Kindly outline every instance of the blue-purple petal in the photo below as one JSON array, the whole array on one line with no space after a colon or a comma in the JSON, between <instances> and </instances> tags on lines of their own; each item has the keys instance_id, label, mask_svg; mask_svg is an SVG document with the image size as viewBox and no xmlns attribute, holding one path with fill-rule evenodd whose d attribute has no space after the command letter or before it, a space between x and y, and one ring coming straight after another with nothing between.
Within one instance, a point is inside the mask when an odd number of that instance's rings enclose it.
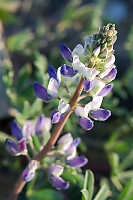
<instances>
[{"instance_id":1,"label":"blue-purple petal","mask_svg":"<svg viewBox=\"0 0 133 200\"><path fill-rule=\"evenodd\" d=\"M90 116L96 120L103 121L107 120L111 115L111 111L110 110L102 109L97 109L99 110L90 111Z\"/></svg>"},{"instance_id":2,"label":"blue-purple petal","mask_svg":"<svg viewBox=\"0 0 133 200\"><path fill-rule=\"evenodd\" d=\"M52 166L48 168L48 173L50 177L52 175L57 177L58 176L59 177L63 172L64 167L60 165L54 164Z\"/></svg>"},{"instance_id":3,"label":"blue-purple petal","mask_svg":"<svg viewBox=\"0 0 133 200\"><path fill-rule=\"evenodd\" d=\"M87 158L86 158L83 156L78 156L76 157L71 160L66 160L67 165L69 165L69 166L78 168L82 167L87 164L88 161Z\"/></svg>"},{"instance_id":4,"label":"blue-purple petal","mask_svg":"<svg viewBox=\"0 0 133 200\"><path fill-rule=\"evenodd\" d=\"M110 81L114 80L117 74L117 69L116 68L112 68L112 69L107 75L103 77L103 80L108 81Z\"/></svg>"},{"instance_id":5,"label":"blue-purple petal","mask_svg":"<svg viewBox=\"0 0 133 200\"><path fill-rule=\"evenodd\" d=\"M112 90L113 86L113 84L109 84L105 86L98 94L98 96L103 96L103 97L107 95L108 95L108 93Z\"/></svg>"},{"instance_id":6,"label":"blue-purple petal","mask_svg":"<svg viewBox=\"0 0 133 200\"><path fill-rule=\"evenodd\" d=\"M32 120L28 120L24 123L23 130L23 136L26 140L33 136L35 133L35 125L33 121Z\"/></svg>"},{"instance_id":7,"label":"blue-purple petal","mask_svg":"<svg viewBox=\"0 0 133 200\"><path fill-rule=\"evenodd\" d=\"M33 179L35 175L35 171L33 171L28 168L27 168L23 171L22 176L22 177L25 182L29 182Z\"/></svg>"},{"instance_id":8,"label":"blue-purple petal","mask_svg":"<svg viewBox=\"0 0 133 200\"><path fill-rule=\"evenodd\" d=\"M36 134L41 134L45 128L45 118L43 114L41 114L38 118L36 123L35 130Z\"/></svg>"},{"instance_id":9,"label":"blue-purple petal","mask_svg":"<svg viewBox=\"0 0 133 200\"><path fill-rule=\"evenodd\" d=\"M50 179L50 181L55 188L59 190L65 190L69 188L69 183L64 180L60 177L51 176Z\"/></svg>"},{"instance_id":10,"label":"blue-purple petal","mask_svg":"<svg viewBox=\"0 0 133 200\"><path fill-rule=\"evenodd\" d=\"M87 130L91 130L93 127L93 121L89 118L80 118L79 121L80 126L84 129Z\"/></svg>"},{"instance_id":11,"label":"blue-purple petal","mask_svg":"<svg viewBox=\"0 0 133 200\"><path fill-rule=\"evenodd\" d=\"M51 120L52 124L54 124L59 123L62 119L63 116L62 115L59 111L53 111L51 114Z\"/></svg>"},{"instance_id":12,"label":"blue-purple petal","mask_svg":"<svg viewBox=\"0 0 133 200\"><path fill-rule=\"evenodd\" d=\"M11 129L12 135L15 139L16 137L16 140L21 140L23 137L22 133L22 129L19 125L14 119L11 124Z\"/></svg>"},{"instance_id":13,"label":"blue-purple petal","mask_svg":"<svg viewBox=\"0 0 133 200\"><path fill-rule=\"evenodd\" d=\"M18 147L21 153L22 152L23 152L27 150L26 142L25 139L23 139L18 142Z\"/></svg>"},{"instance_id":14,"label":"blue-purple petal","mask_svg":"<svg viewBox=\"0 0 133 200\"><path fill-rule=\"evenodd\" d=\"M89 92L92 88L91 83L92 82L88 80L84 80L84 81L83 85L86 92Z\"/></svg>"},{"instance_id":15,"label":"blue-purple petal","mask_svg":"<svg viewBox=\"0 0 133 200\"><path fill-rule=\"evenodd\" d=\"M33 86L34 90L35 97L36 95L37 97L42 99L46 101L48 101L50 99L50 95L47 93L47 89L39 83L37 82L35 82Z\"/></svg>"},{"instance_id":16,"label":"blue-purple petal","mask_svg":"<svg viewBox=\"0 0 133 200\"><path fill-rule=\"evenodd\" d=\"M73 61L72 54L71 50L65 45L63 44L60 45L60 50L62 55L64 58L65 59L70 62L72 62Z\"/></svg>"},{"instance_id":17,"label":"blue-purple petal","mask_svg":"<svg viewBox=\"0 0 133 200\"><path fill-rule=\"evenodd\" d=\"M8 151L9 152L13 154L15 154L19 153L19 149L17 143L12 140L9 138L8 137L5 141L5 146Z\"/></svg>"},{"instance_id":18,"label":"blue-purple petal","mask_svg":"<svg viewBox=\"0 0 133 200\"><path fill-rule=\"evenodd\" d=\"M78 146L80 142L80 138L77 138L73 140L72 145L76 147Z\"/></svg>"},{"instance_id":19,"label":"blue-purple petal","mask_svg":"<svg viewBox=\"0 0 133 200\"><path fill-rule=\"evenodd\" d=\"M63 76L70 77L74 76L75 73L72 67L65 64L61 67L61 73Z\"/></svg>"},{"instance_id":20,"label":"blue-purple petal","mask_svg":"<svg viewBox=\"0 0 133 200\"><path fill-rule=\"evenodd\" d=\"M53 78L57 80L57 72L53 66L48 66L48 73L50 78Z\"/></svg>"}]
</instances>

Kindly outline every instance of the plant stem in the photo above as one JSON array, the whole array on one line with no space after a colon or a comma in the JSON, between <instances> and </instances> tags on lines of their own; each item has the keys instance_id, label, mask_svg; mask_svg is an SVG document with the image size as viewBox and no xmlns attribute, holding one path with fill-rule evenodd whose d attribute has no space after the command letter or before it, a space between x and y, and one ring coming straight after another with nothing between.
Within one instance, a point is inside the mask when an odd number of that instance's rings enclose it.
<instances>
[{"instance_id":1,"label":"plant stem","mask_svg":"<svg viewBox=\"0 0 133 200\"><path fill-rule=\"evenodd\" d=\"M82 77L73 96L71 100L70 101L70 110L65 114L63 118L58 124L54 130L54 131L51 137L48 142L44 147L33 159L34 160L36 160L40 162L46 155L54 144L55 144L57 140L60 135L63 128L69 117L73 111L75 107L79 97L83 89L83 83L84 79ZM17 183L16 184L14 189L10 195L8 199L9 200L17 200L17 198L19 194L22 190L24 186L27 183L22 179L22 175L21 175Z\"/></svg>"}]
</instances>

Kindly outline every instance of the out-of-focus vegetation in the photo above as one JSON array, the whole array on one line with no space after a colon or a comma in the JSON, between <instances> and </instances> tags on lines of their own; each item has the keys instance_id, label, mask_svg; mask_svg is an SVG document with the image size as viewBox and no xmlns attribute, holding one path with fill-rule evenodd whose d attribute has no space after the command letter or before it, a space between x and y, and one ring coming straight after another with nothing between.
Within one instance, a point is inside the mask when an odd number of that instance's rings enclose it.
<instances>
[{"instance_id":1,"label":"out-of-focus vegetation","mask_svg":"<svg viewBox=\"0 0 133 200\"><path fill-rule=\"evenodd\" d=\"M47 1L39 0L0 0L0 19L1 23L0 30L0 65L3 74L2 78L5 85L7 95L11 103L8 118L1 119L0 146L0 155L1 159L0 174L0 198L4 200L11 189L18 175L25 166L26 162L25 157L17 158L13 158L5 151L3 143L10 129L9 125L12 117L16 118L21 125L26 119L35 119L39 114L45 113L48 117L57 103L53 101L49 104L43 104L41 100L35 98L33 92L32 86L34 81L38 81L47 86L48 78L47 69L48 65L60 66L64 61L61 56L58 48L61 42L67 44L71 49L78 43L90 34L95 32L103 24L110 23L115 23L118 30L118 40L115 47L116 55L116 63L118 71L117 79L114 82L114 87L111 94L104 100L103 107L111 109L112 113L112 117L105 123L97 122L95 128L88 133L77 127L75 122L76 118L71 116L64 128L64 132L70 131L75 136L79 135L82 139L79 151L84 153L89 159L86 169L90 169L94 172L94 177L90 171L86 172L84 190L82 190L78 175L72 173L72 178L69 173L64 174L66 180L72 181L71 188L67 191L63 192L55 191L49 183L44 172L39 172L38 180L35 179L25 187L23 192L20 196L20 199L36 200L41 200L45 198L47 200L80 199L91 200L90 195L95 200L102 200L106 199L111 200L133 200L133 118L133 56L133 23L132 25L133 14L131 14L133 7L132 1L115 1L99 0L93 1L77 0L67 1L51 0ZM100 197L95 195L101 186L102 193ZM91 188L90 191L86 189L88 183L88 188L94 187L94 178L95 176L95 188ZM104 193L105 188L108 193ZM74 88L70 88L72 92Z\"/></svg>"}]
</instances>

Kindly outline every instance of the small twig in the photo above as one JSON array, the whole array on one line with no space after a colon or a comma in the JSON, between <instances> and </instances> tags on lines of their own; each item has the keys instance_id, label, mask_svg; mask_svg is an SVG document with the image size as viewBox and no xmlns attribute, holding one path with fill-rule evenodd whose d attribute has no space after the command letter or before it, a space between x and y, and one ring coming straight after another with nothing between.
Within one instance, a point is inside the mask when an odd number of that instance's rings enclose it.
<instances>
[{"instance_id":1,"label":"small twig","mask_svg":"<svg viewBox=\"0 0 133 200\"><path fill-rule=\"evenodd\" d=\"M87 93L85 94L84 94L80 96L79 95L78 101L79 101L89 96Z\"/></svg>"}]
</instances>

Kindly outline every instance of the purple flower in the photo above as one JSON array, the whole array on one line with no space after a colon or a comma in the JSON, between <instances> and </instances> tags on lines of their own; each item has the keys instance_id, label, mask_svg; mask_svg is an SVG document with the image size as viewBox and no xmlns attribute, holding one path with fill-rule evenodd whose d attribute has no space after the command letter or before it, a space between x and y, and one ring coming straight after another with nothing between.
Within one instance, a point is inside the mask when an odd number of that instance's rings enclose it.
<instances>
[{"instance_id":1,"label":"purple flower","mask_svg":"<svg viewBox=\"0 0 133 200\"><path fill-rule=\"evenodd\" d=\"M111 115L111 112L109 110L103 109L100 109L96 110L90 111L90 116L96 120L103 121L107 120Z\"/></svg>"},{"instance_id":2,"label":"purple flower","mask_svg":"<svg viewBox=\"0 0 133 200\"><path fill-rule=\"evenodd\" d=\"M60 152L64 154L65 154L65 153L69 148L71 145L73 141L73 139L70 133L68 133L59 138L58 143L57 141L58 146L57 147Z\"/></svg>"},{"instance_id":3,"label":"purple flower","mask_svg":"<svg viewBox=\"0 0 133 200\"><path fill-rule=\"evenodd\" d=\"M22 152L23 152L27 149L26 142L25 138L24 138L19 141L18 142L18 147L21 153Z\"/></svg>"},{"instance_id":4,"label":"purple flower","mask_svg":"<svg viewBox=\"0 0 133 200\"><path fill-rule=\"evenodd\" d=\"M98 94L98 96L103 96L103 97L107 95L108 95L108 93L112 90L113 86L113 84L109 84L105 86Z\"/></svg>"},{"instance_id":5,"label":"purple flower","mask_svg":"<svg viewBox=\"0 0 133 200\"><path fill-rule=\"evenodd\" d=\"M63 135L59 140L57 143L58 144L57 148L60 153L65 155L66 161L70 160L74 160L72 159L76 158L77 152L77 146L78 146L80 142L80 138L73 139L70 133ZM79 156L78 158L80 158Z\"/></svg>"},{"instance_id":6,"label":"purple flower","mask_svg":"<svg viewBox=\"0 0 133 200\"><path fill-rule=\"evenodd\" d=\"M84 164L85 166L88 161L87 158L83 157L85 156L79 156L81 157L78 156L70 160L66 160L66 164L72 167L74 167L79 168L84 166Z\"/></svg>"},{"instance_id":7,"label":"purple flower","mask_svg":"<svg viewBox=\"0 0 133 200\"><path fill-rule=\"evenodd\" d=\"M54 124L59 123L62 119L63 118L62 114L58 111L53 111L51 114L51 120L52 124Z\"/></svg>"},{"instance_id":8,"label":"purple flower","mask_svg":"<svg viewBox=\"0 0 133 200\"><path fill-rule=\"evenodd\" d=\"M5 146L8 151L9 152L13 154L18 154L20 151L18 147L18 144L9 138L8 137L5 141Z\"/></svg>"},{"instance_id":9,"label":"purple flower","mask_svg":"<svg viewBox=\"0 0 133 200\"><path fill-rule=\"evenodd\" d=\"M51 122L54 123L58 123L62 120L63 116L67 111L68 113L69 108L70 110L70 105L69 104L65 104L65 103L61 98L60 102L59 100L58 111L53 111L51 114Z\"/></svg>"},{"instance_id":10,"label":"purple flower","mask_svg":"<svg viewBox=\"0 0 133 200\"><path fill-rule=\"evenodd\" d=\"M69 185L69 183L68 183L60 177L63 172L64 169L65 168L60 165L54 164L52 166L48 168L48 173L50 177L50 181L54 187L57 187L55 188L61 190L68 189Z\"/></svg>"},{"instance_id":11,"label":"purple flower","mask_svg":"<svg viewBox=\"0 0 133 200\"><path fill-rule=\"evenodd\" d=\"M37 169L38 165L36 160L32 160L29 164L27 168L23 171L22 176L22 177L25 182L29 182L34 178L36 169Z\"/></svg>"},{"instance_id":12,"label":"purple flower","mask_svg":"<svg viewBox=\"0 0 133 200\"><path fill-rule=\"evenodd\" d=\"M92 100L93 101L90 101L87 105L86 103L85 107L79 106L76 107L75 112L76 116L80 117L79 118L79 123L82 128L86 130L91 130L93 127L93 122L88 116L88 115L95 120L104 121L108 119L110 117L111 113L109 110L101 109L100 107L102 103L103 97L104 96L94 96ZM104 93L105 95L105 91L103 91Z\"/></svg>"},{"instance_id":13,"label":"purple flower","mask_svg":"<svg viewBox=\"0 0 133 200\"><path fill-rule=\"evenodd\" d=\"M79 121L80 126L84 129L87 130L91 130L92 129L94 125L93 126L93 122L90 118L86 117L88 118L83 117L85 118L80 118Z\"/></svg>"},{"instance_id":14,"label":"purple flower","mask_svg":"<svg viewBox=\"0 0 133 200\"><path fill-rule=\"evenodd\" d=\"M47 101L51 99L51 97L48 93L46 88L39 83L37 82L35 82L33 86L35 95L36 96L44 100L45 101Z\"/></svg>"},{"instance_id":15,"label":"purple flower","mask_svg":"<svg viewBox=\"0 0 133 200\"><path fill-rule=\"evenodd\" d=\"M36 134L42 134L40 133L44 132L48 133L50 131L51 127L51 122L50 118L45 117L42 113L38 118L36 123L35 130Z\"/></svg>"},{"instance_id":16,"label":"purple flower","mask_svg":"<svg viewBox=\"0 0 133 200\"><path fill-rule=\"evenodd\" d=\"M55 188L59 190L65 190L69 188L69 183L64 180L60 177L51 176L50 179L50 181Z\"/></svg>"},{"instance_id":17,"label":"purple flower","mask_svg":"<svg viewBox=\"0 0 133 200\"><path fill-rule=\"evenodd\" d=\"M73 139L70 133L68 133L59 138L59 139L57 143L57 152L61 155L64 155L63 156L64 160L65 164L69 166L69 167L73 167L78 168L82 167L87 163L87 159L85 157L81 156L77 156L77 146L78 146L80 142L80 138ZM63 190L68 188L69 187L69 183L64 180L60 177L62 175L64 168L61 164L60 165L58 164L53 164L48 170L48 174L50 177L50 182L51 182L53 186L60 190ZM60 163L64 162L63 161L61 156L58 159L59 162L59 159L61 162ZM60 158L61 157L61 160L60 160Z\"/></svg>"},{"instance_id":18,"label":"purple flower","mask_svg":"<svg viewBox=\"0 0 133 200\"><path fill-rule=\"evenodd\" d=\"M26 182L30 182L34 177L35 176L35 172L30 170L29 168L26 168L23 172L22 176L24 181Z\"/></svg>"},{"instance_id":19,"label":"purple flower","mask_svg":"<svg viewBox=\"0 0 133 200\"><path fill-rule=\"evenodd\" d=\"M53 78L57 80L57 72L54 68L53 66L48 66L48 73L50 78Z\"/></svg>"},{"instance_id":20,"label":"purple flower","mask_svg":"<svg viewBox=\"0 0 133 200\"><path fill-rule=\"evenodd\" d=\"M50 177L52 175L57 177L61 176L62 172L63 174L64 167L60 166L62 165L53 164L52 166L48 168L48 173Z\"/></svg>"},{"instance_id":21,"label":"purple flower","mask_svg":"<svg viewBox=\"0 0 133 200\"><path fill-rule=\"evenodd\" d=\"M77 153L77 146L78 146L80 142L80 138L77 138L73 140L71 144L72 145L68 145L70 146L66 149L65 153L67 156L67 160L69 160L75 157Z\"/></svg>"},{"instance_id":22,"label":"purple flower","mask_svg":"<svg viewBox=\"0 0 133 200\"><path fill-rule=\"evenodd\" d=\"M31 137L35 134L35 126L33 122L34 121L29 120L25 122L23 128L23 135L25 139L26 137L26 140Z\"/></svg>"},{"instance_id":23,"label":"purple flower","mask_svg":"<svg viewBox=\"0 0 133 200\"><path fill-rule=\"evenodd\" d=\"M27 152L26 141L22 134L22 129L16 121L13 121L11 125L11 129L12 135L17 141L18 142L13 141L12 139L8 138L5 140L5 146L7 150L11 153L15 155L26 154Z\"/></svg>"},{"instance_id":24,"label":"purple flower","mask_svg":"<svg viewBox=\"0 0 133 200\"><path fill-rule=\"evenodd\" d=\"M61 73L63 76L70 77L74 76L75 72L74 74L74 71L72 67L65 64L62 66L61 67Z\"/></svg>"},{"instance_id":25,"label":"purple flower","mask_svg":"<svg viewBox=\"0 0 133 200\"><path fill-rule=\"evenodd\" d=\"M116 68L112 68L112 69L107 75L103 77L103 80L110 82L116 78L117 73L117 69Z\"/></svg>"},{"instance_id":26,"label":"purple flower","mask_svg":"<svg viewBox=\"0 0 133 200\"><path fill-rule=\"evenodd\" d=\"M65 59L70 62L72 62L73 61L72 54L71 50L65 45L63 44L60 45L60 50L62 55L64 58Z\"/></svg>"},{"instance_id":27,"label":"purple flower","mask_svg":"<svg viewBox=\"0 0 133 200\"><path fill-rule=\"evenodd\" d=\"M58 81L52 77L49 82L48 87L47 89L39 83L37 82L35 82L33 86L35 95L39 98L40 98L45 101L47 101L51 99L59 97L58 96L58 90L60 86L60 70L58 70Z\"/></svg>"},{"instance_id":28,"label":"purple flower","mask_svg":"<svg viewBox=\"0 0 133 200\"><path fill-rule=\"evenodd\" d=\"M84 80L84 88L86 92L89 92L92 88L91 83L92 82L88 80Z\"/></svg>"},{"instance_id":29,"label":"purple flower","mask_svg":"<svg viewBox=\"0 0 133 200\"><path fill-rule=\"evenodd\" d=\"M16 140L21 140L23 137L22 133L22 129L19 125L14 119L11 124L11 129L12 135L15 139L16 137Z\"/></svg>"}]
</instances>

